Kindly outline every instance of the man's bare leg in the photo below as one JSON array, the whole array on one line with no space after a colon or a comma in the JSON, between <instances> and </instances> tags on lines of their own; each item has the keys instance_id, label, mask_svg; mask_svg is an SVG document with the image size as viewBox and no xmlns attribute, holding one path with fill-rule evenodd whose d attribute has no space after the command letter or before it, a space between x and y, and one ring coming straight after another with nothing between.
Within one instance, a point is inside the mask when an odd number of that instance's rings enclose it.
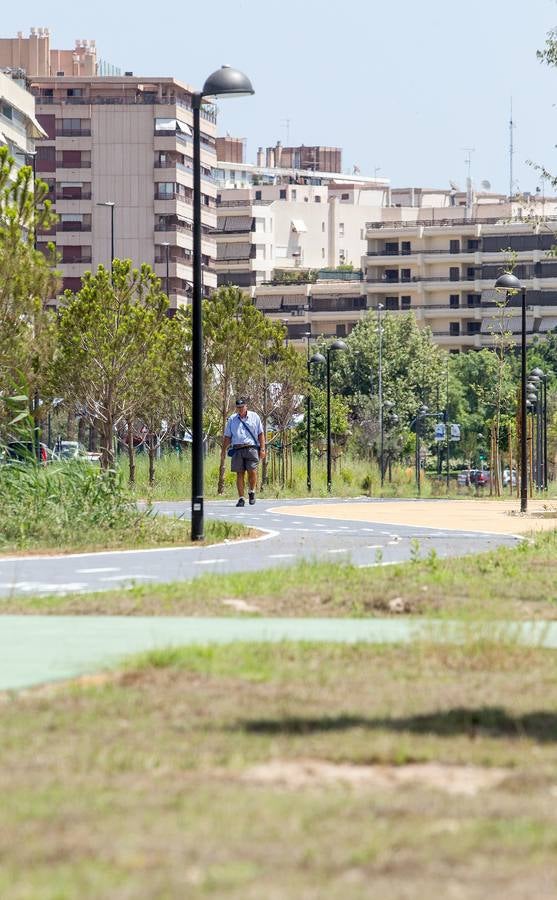
<instances>
[{"instance_id":1,"label":"man's bare leg","mask_svg":"<svg viewBox=\"0 0 557 900\"><path fill-rule=\"evenodd\" d=\"M244 472L242 471L236 474L236 480L238 495L241 499L244 495Z\"/></svg>"}]
</instances>

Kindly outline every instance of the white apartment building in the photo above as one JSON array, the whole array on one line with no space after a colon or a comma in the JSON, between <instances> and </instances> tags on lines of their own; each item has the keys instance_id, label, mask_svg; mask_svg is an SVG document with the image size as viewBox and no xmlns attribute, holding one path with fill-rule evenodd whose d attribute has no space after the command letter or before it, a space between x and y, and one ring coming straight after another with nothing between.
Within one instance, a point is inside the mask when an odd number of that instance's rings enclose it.
<instances>
[{"instance_id":1,"label":"white apartment building","mask_svg":"<svg viewBox=\"0 0 557 900\"><path fill-rule=\"evenodd\" d=\"M503 314L497 307L498 297L492 287L500 273L511 265L527 289L527 326L529 337L545 334L557 326L557 264L547 252L557 241L557 199L534 198L510 203L504 196L478 195L472 204L455 204L451 192L447 192L444 206L405 206L386 209L381 217L370 221L367 228L368 249L363 262L368 309L376 309L380 303L388 313L412 311L420 324L429 327L438 343L454 352L493 345L495 336L504 332L518 341L520 330L520 297L511 298Z\"/></svg>"},{"instance_id":2,"label":"white apartment building","mask_svg":"<svg viewBox=\"0 0 557 900\"><path fill-rule=\"evenodd\" d=\"M366 247L366 225L376 208L385 204L389 190L389 180L305 170L271 168L240 163L228 163L219 161L214 174L217 184L217 254L216 267L219 284L232 283L248 288L271 281L276 271L331 268L350 263L358 270Z\"/></svg>"},{"instance_id":3,"label":"white apartment building","mask_svg":"<svg viewBox=\"0 0 557 900\"><path fill-rule=\"evenodd\" d=\"M24 74L17 70L0 71L0 146L7 146L16 168L31 164L32 158L35 151L35 142L46 135L39 123L35 115L35 101L33 95L26 90Z\"/></svg>"}]
</instances>

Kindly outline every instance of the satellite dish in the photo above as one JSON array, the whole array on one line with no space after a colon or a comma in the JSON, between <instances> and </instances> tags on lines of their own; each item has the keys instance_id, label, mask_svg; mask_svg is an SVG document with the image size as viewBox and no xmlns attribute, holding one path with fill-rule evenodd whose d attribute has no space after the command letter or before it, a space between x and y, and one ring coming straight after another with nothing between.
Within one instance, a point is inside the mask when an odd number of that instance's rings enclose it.
<instances>
[{"instance_id":1,"label":"satellite dish","mask_svg":"<svg viewBox=\"0 0 557 900\"><path fill-rule=\"evenodd\" d=\"M452 190L455 191L459 192L460 191L460 187L454 181L450 180L449 179L449 183Z\"/></svg>"},{"instance_id":2,"label":"satellite dish","mask_svg":"<svg viewBox=\"0 0 557 900\"><path fill-rule=\"evenodd\" d=\"M489 191L491 188L491 184L489 180L484 180L481 182L481 186L484 190Z\"/></svg>"}]
</instances>

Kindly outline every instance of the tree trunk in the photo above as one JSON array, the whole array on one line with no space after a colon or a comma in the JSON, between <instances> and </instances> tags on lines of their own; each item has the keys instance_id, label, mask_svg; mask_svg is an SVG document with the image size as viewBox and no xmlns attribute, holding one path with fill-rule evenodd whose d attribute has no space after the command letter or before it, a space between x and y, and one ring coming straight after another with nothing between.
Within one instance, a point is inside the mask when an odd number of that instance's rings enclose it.
<instances>
[{"instance_id":1,"label":"tree trunk","mask_svg":"<svg viewBox=\"0 0 557 900\"><path fill-rule=\"evenodd\" d=\"M101 420L101 445L100 449L101 455L101 468L106 471L114 468L113 433L113 419L111 413L105 413L105 417Z\"/></svg>"},{"instance_id":2,"label":"tree trunk","mask_svg":"<svg viewBox=\"0 0 557 900\"><path fill-rule=\"evenodd\" d=\"M133 437L133 422L131 418L127 420L127 446L129 469L129 485L135 485L135 473L136 469L135 458L135 451Z\"/></svg>"}]
</instances>

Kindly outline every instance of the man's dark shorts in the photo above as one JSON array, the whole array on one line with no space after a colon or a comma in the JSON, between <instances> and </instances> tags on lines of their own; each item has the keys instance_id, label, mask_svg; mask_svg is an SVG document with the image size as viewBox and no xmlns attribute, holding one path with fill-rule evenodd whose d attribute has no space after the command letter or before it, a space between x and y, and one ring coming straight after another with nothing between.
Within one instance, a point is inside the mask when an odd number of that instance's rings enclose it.
<instances>
[{"instance_id":1,"label":"man's dark shorts","mask_svg":"<svg viewBox=\"0 0 557 900\"><path fill-rule=\"evenodd\" d=\"M246 471L257 469L259 461L259 456L258 449L254 447L247 447L237 449L231 459L231 471L236 473Z\"/></svg>"}]
</instances>

